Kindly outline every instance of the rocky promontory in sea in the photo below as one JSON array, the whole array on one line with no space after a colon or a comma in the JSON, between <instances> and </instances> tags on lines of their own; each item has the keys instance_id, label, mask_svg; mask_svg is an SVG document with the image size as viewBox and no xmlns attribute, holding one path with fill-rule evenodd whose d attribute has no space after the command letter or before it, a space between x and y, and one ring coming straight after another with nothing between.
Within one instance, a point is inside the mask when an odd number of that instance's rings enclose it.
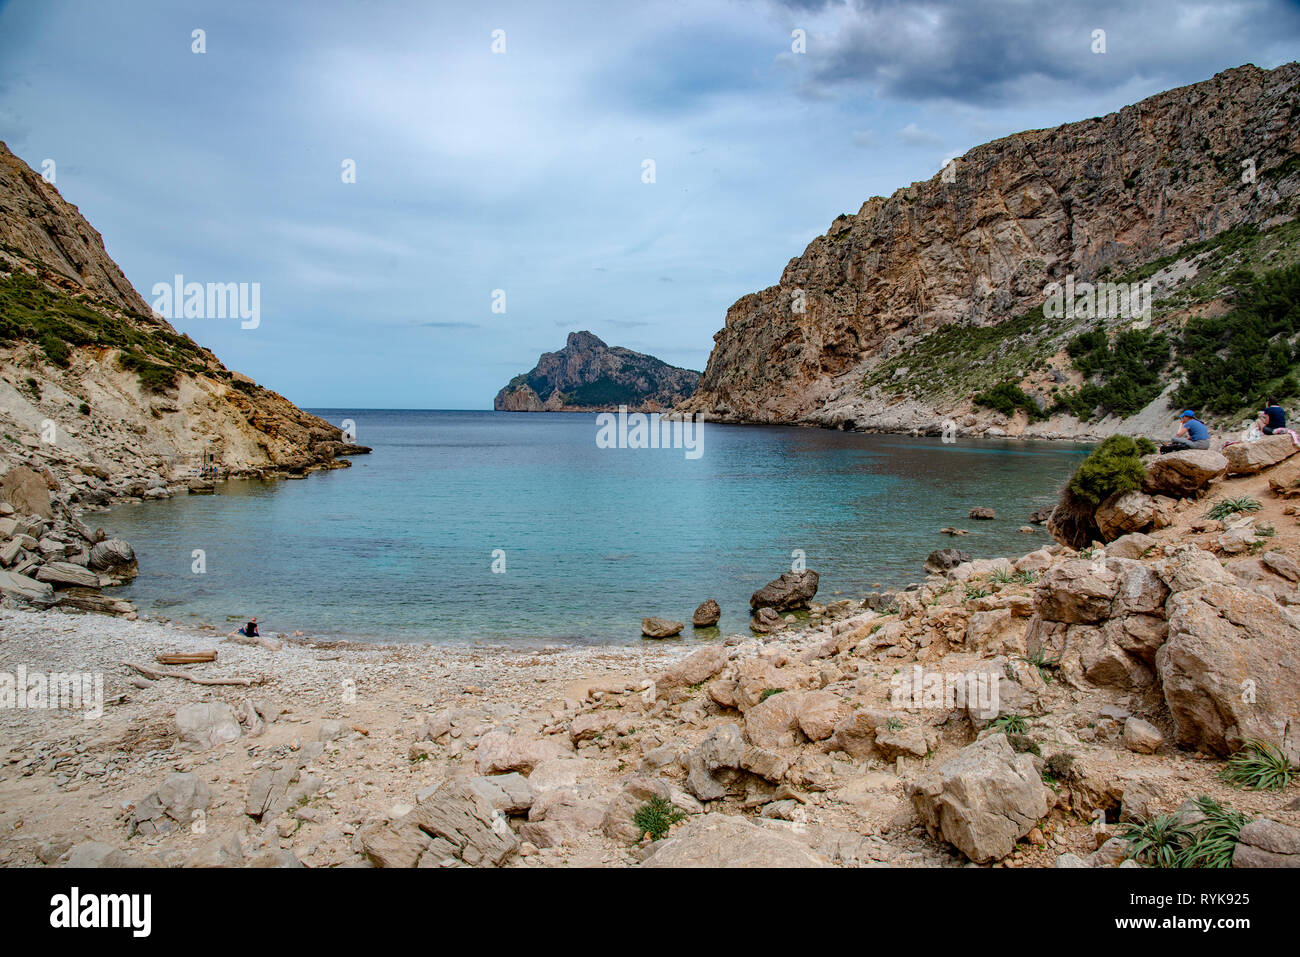
<instances>
[{"instance_id":1,"label":"rocky promontory in sea","mask_svg":"<svg viewBox=\"0 0 1300 957\"><path fill-rule=\"evenodd\" d=\"M515 377L496 396L493 408L498 411L609 411L623 405L634 411L650 412L669 408L692 395L700 378L698 372L672 366L654 357L619 347L610 347L591 332L570 332L563 350L543 354L532 371Z\"/></svg>"}]
</instances>

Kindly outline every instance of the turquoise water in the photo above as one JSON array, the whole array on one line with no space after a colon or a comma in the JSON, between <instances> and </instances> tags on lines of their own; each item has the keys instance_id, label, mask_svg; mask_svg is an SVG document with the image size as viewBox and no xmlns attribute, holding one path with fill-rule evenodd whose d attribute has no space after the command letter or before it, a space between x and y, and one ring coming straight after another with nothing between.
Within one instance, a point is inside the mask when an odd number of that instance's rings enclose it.
<instances>
[{"instance_id":1,"label":"turquoise water","mask_svg":"<svg viewBox=\"0 0 1300 957\"><path fill-rule=\"evenodd\" d=\"M278 483L228 482L216 494L117 507L96 520L135 546L142 571L136 583L115 593L136 602L142 613L226 626L256 614L266 634L281 631L354 638L442 641L625 643L639 641L639 619L655 614L688 622L696 604L712 596L721 603L723 632L746 631L748 595L790 567L797 548L821 577L820 601L922 579L921 563L932 549L955 545L979 557L1024 553L1048 537L1016 532L1034 507L1050 502L1085 450L1074 445L914 438L783 427L705 425L700 457L689 459L682 449L597 448L595 414L314 410L332 422L355 421L358 441L375 449L346 469ZM995 507L997 522L972 522L966 515L975 504ZM973 534L956 540L938 533L945 524L968 528ZM206 570L196 574L194 550L202 550Z\"/></svg>"}]
</instances>

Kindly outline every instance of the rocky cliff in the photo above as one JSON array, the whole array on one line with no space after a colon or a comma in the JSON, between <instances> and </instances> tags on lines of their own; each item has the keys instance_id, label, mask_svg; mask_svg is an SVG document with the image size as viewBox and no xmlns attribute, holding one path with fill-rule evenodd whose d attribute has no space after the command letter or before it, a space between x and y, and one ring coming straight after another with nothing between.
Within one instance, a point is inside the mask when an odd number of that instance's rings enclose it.
<instances>
[{"instance_id":1,"label":"rocky cliff","mask_svg":"<svg viewBox=\"0 0 1300 957\"><path fill-rule=\"evenodd\" d=\"M973 395L1004 380L1031 385L1032 370L1056 359L1055 382L1080 381L1064 353L1065 339L1081 329L1072 322L1011 323L1042 308L1049 282L1111 280L1152 262L1169 267L1155 276L1159 321L1180 322L1175 306L1197 276L1198 261L1163 261L1181 248L1205 242L1245 224L1269 228L1294 217L1300 185L1300 65L1290 63L1268 72L1247 64L1197 84L1159 94L1112 114L1046 130L1023 132L974 148L942 172L839 217L785 268L779 284L740 299L729 309L696 394L679 408L733 421L810 423L843 428L939 431L942 420L953 419L963 431L1052 435L1107 434L1122 422L1084 423L1062 414L1037 423L978 409ZM1166 421L1165 402L1146 417Z\"/></svg>"},{"instance_id":2,"label":"rocky cliff","mask_svg":"<svg viewBox=\"0 0 1300 957\"><path fill-rule=\"evenodd\" d=\"M340 430L226 367L212 354L153 313L106 252L101 236L52 186L0 143L0 474L22 463L48 474L49 481L73 501L101 502L121 495L164 494L167 486L186 479L208 457L227 474L261 474L346 466L337 456L366 450L346 443Z\"/></svg>"},{"instance_id":3,"label":"rocky cliff","mask_svg":"<svg viewBox=\"0 0 1300 957\"><path fill-rule=\"evenodd\" d=\"M699 380L699 373L669 365L656 358L619 347L610 347L591 332L569 333L564 349L543 354L534 369L513 379L494 399L494 409L500 411L597 411L615 409L622 404L640 412L668 408L690 396Z\"/></svg>"}]
</instances>

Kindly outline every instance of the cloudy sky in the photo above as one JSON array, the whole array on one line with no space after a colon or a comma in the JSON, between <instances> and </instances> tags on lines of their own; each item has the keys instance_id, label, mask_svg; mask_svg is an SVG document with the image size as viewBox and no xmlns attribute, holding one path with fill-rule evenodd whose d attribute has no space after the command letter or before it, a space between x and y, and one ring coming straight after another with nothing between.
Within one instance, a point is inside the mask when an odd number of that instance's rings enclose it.
<instances>
[{"instance_id":1,"label":"cloudy sky","mask_svg":"<svg viewBox=\"0 0 1300 957\"><path fill-rule=\"evenodd\" d=\"M1146 96L1248 62L1268 68L1300 57L1300 4L1280 0L1033 2L1029 0L575 2L457 3L360 0L173 2L74 0L0 0L0 139L35 168L55 159L58 187L105 237L108 250L145 297L179 272L187 281L260 283L262 323L254 330L228 319L177 319L176 325L264 384L310 407L488 408L497 389L576 329L700 370L728 306L743 294L774 284L788 261L839 214L935 173L948 158L999 135L1103 114ZM492 312L493 290L505 290L505 313ZM1105 54L1092 52L1098 29L1105 31ZM194 53L194 30L202 30L206 52ZM654 183L643 182L646 159L654 162ZM355 183L343 182L348 160L355 164Z\"/></svg>"}]
</instances>

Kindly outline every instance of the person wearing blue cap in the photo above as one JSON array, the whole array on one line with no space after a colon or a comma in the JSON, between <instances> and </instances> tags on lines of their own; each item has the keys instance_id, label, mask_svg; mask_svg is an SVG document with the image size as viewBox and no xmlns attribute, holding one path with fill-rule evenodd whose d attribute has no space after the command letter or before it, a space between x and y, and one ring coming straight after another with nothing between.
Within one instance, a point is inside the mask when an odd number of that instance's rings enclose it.
<instances>
[{"instance_id":1,"label":"person wearing blue cap","mask_svg":"<svg viewBox=\"0 0 1300 957\"><path fill-rule=\"evenodd\" d=\"M1210 449L1210 434L1207 426L1197 418L1194 410L1184 410L1180 415L1180 424L1174 439L1160 447L1160 454L1191 449Z\"/></svg>"}]
</instances>

